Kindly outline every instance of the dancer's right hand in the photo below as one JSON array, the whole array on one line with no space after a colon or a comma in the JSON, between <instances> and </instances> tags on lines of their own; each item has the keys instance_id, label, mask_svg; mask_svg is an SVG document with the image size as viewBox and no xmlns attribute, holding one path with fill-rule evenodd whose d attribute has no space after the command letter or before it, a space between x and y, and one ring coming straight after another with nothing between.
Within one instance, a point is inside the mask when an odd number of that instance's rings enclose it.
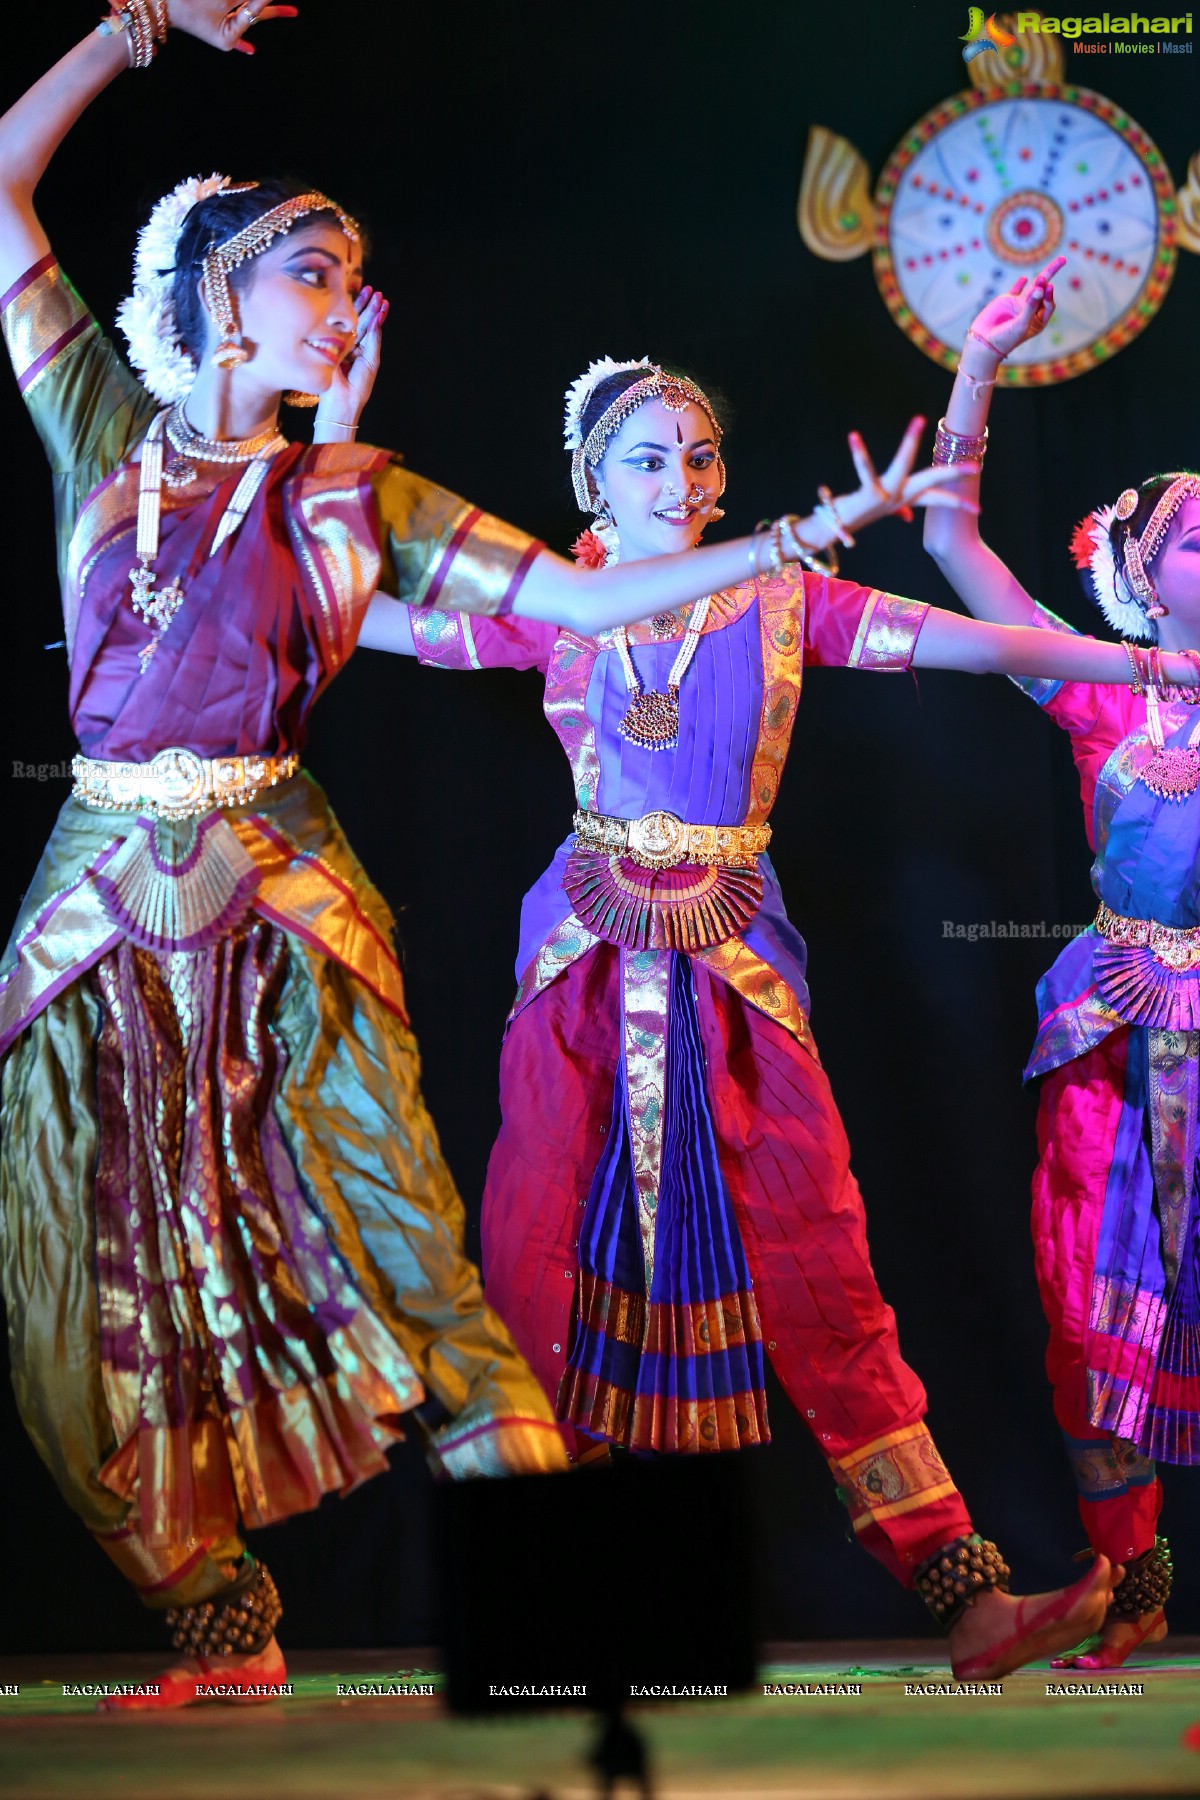
<instances>
[{"instance_id":1,"label":"dancer's right hand","mask_svg":"<svg viewBox=\"0 0 1200 1800\"><path fill-rule=\"evenodd\" d=\"M987 303L968 328L968 339L975 339L975 349L990 349L1000 361L1021 343L1041 332L1052 318L1055 308L1053 281L1067 260L1061 256L1052 260L1029 283L1026 277L1019 278L1010 289Z\"/></svg>"},{"instance_id":2,"label":"dancer's right hand","mask_svg":"<svg viewBox=\"0 0 1200 1800\"><path fill-rule=\"evenodd\" d=\"M254 47L245 36L255 24L276 19L297 17L298 8L285 4L262 4L260 0L248 0L231 7L226 0L169 0L170 25L222 51L236 50L249 54L254 54Z\"/></svg>"}]
</instances>

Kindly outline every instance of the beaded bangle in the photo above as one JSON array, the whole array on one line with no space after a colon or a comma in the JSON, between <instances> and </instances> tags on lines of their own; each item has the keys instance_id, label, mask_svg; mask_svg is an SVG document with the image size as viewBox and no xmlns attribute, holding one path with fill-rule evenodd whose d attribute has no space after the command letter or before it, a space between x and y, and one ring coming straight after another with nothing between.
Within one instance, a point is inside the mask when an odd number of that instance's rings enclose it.
<instances>
[{"instance_id":1,"label":"beaded bangle","mask_svg":"<svg viewBox=\"0 0 1200 1800\"><path fill-rule=\"evenodd\" d=\"M1145 689L1138 664L1136 648L1130 640L1122 640L1123 647L1129 660L1132 672L1131 690L1134 697L1139 698L1144 695Z\"/></svg>"},{"instance_id":2,"label":"beaded bangle","mask_svg":"<svg viewBox=\"0 0 1200 1800\"><path fill-rule=\"evenodd\" d=\"M949 430L943 417L938 423L932 460L934 466L948 466L967 461L981 461L986 454L988 439L987 427L978 435L957 434Z\"/></svg>"}]
</instances>

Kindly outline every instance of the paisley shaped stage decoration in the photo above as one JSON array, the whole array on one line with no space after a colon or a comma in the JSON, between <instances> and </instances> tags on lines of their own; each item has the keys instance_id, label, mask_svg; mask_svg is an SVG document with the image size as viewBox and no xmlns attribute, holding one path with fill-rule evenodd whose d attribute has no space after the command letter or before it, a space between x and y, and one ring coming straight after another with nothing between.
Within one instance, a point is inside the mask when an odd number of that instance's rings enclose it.
<instances>
[{"instance_id":1,"label":"paisley shaped stage decoration","mask_svg":"<svg viewBox=\"0 0 1200 1800\"><path fill-rule=\"evenodd\" d=\"M810 251L826 260L849 261L871 250L877 283L888 310L906 335L936 363L953 369L969 322L988 300L1059 253L1069 261L1056 283L1056 314L1046 333L1017 349L1001 368L999 380L1007 386L1045 385L1078 376L1108 360L1149 325L1170 287L1179 247L1200 253L1200 152L1192 158L1186 183L1177 193L1168 168L1150 136L1119 105L1085 88L1064 84L1061 40L1055 36L1025 32L1008 49L973 58L966 66L973 87L942 102L917 121L889 156L872 196L866 162L851 144L818 125L810 130L797 211L800 234ZM997 23L1012 30L1016 17L1005 14Z\"/></svg>"}]
</instances>

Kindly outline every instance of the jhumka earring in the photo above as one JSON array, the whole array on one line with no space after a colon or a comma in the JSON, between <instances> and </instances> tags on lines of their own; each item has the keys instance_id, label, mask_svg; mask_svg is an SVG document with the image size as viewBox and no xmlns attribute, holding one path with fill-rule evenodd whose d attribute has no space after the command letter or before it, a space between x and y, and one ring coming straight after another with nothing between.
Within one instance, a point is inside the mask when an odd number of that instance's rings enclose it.
<instances>
[{"instance_id":1,"label":"jhumka earring","mask_svg":"<svg viewBox=\"0 0 1200 1800\"><path fill-rule=\"evenodd\" d=\"M243 346L226 270L219 256L211 252L204 258L204 271L213 317L222 337L211 357L211 366L223 370L230 370L247 362L251 353Z\"/></svg>"}]
</instances>

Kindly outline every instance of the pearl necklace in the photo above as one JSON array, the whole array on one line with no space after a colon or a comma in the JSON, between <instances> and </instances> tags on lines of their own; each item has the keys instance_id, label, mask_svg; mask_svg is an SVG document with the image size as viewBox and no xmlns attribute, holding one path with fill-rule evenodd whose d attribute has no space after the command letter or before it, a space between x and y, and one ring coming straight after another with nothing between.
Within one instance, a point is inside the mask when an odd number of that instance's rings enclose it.
<instances>
[{"instance_id":1,"label":"pearl necklace","mask_svg":"<svg viewBox=\"0 0 1200 1800\"><path fill-rule=\"evenodd\" d=\"M151 629L153 636L138 652L140 675L145 673L163 637L184 601L183 581L177 576L168 586L157 588L156 564L160 542L164 472L164 423L169 430L169 416L161 412L152 422L143 441L139 475L139 496L136 532L136 562L129 572L131 606ZM213 556L239 528L267 474L276 449L287 442L269 433L266 441L252 458L221 459L247 461L247 465L223 514L207 555Z\"/></svg>"},{"instance_id":2,"label":"pearl necklace","mask_svg":"<svg viewBox=\"0 0 1200 1800\"><path fill-rule=\"evenodd\" d=\"M693 658L712 604L712 595L705 597L694 607L678 653L669 671L666 692L654 690L647 692L633 662L626 628L618 627L612 635L631 699L628 709L618 725L618 734L640 747L653 751L677 748L679 728L678 698L680 685Z\"/></svg>"},{"instance_id":3,"label":"pearl necklace","mask_svg":"<svg viewBox=\"0 0 1200 1800\"><path fill-rule=\"evenodd\" d=\"M197 464L234 465L247 463L264 454L269 456L286 447L287 440L280 434L275 423L249 438L238 440L219 440L206 437L192 426L180 400L166 416L165 431L175 455L165 469L163 478L172 489L186 485L196 478Z\"/></svg>"}]
</instances>

